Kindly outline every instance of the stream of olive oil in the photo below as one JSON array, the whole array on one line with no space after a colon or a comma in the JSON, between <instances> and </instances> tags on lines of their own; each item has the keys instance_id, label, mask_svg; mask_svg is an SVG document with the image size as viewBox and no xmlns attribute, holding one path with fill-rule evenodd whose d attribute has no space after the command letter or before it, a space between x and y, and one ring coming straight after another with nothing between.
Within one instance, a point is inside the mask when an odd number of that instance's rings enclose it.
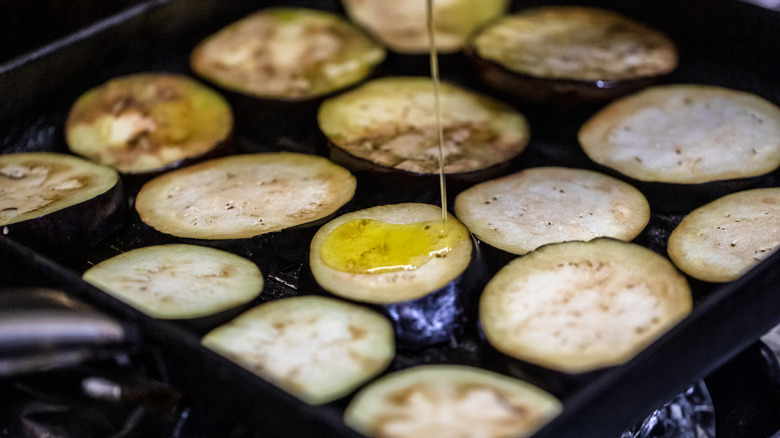
<instances>
[{"instance_id":1,"label":"stream of olive oil","mask_svg":"<svg viewBox=\"0 0 780 438\"><path fill-rule=\"evenodd\" d=\"M430 60L430 68L433 87L434 108L437 133L439 160L439 169L438 169L440 189L442 214L442 234L447 235L447 200L446 181L444 171L444 138L440 102L440 84L437 48L435 42L433 0L426 0L426 20Z\"/></svg>"}]
</instances>

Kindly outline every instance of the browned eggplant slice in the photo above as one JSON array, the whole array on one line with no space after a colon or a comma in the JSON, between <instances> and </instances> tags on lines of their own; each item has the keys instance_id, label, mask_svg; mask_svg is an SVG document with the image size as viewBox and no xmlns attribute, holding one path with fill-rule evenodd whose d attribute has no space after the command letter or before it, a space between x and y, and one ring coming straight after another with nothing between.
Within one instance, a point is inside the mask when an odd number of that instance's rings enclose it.
<instances>
[{"instance_id":1,"label":"browned eggplant slice","mask_svg":"<svg viewBox=\"0 0 780 438\"><path fill-rule=\"evenodd\" d=\"M477 73L488 85L526 100L563 106L608 100L651 84L677 67L678 53L675 45L666 35L641 23L612 11L588 7L570 6L551 6L527 9L501 18L472 34L465 50Z\"/></svg>"},{"instance_id":2,"label":"browned eggplant slice","mask_svg":"<svg viewBox=\"0 0 780 438\"><path fill-rule=\"evenodd\" d=\"M46 252L60 255L78 250L94 244L116 231L123 225L126 206L122 182L115 170L70 155L44 152L0 155L0 227L3 235Z\"/></svg>"},{"instance_id":3,"label":"browned eggplant slice","mask_svg":"<svg viewBox=\"0 0 780 438\"><path fill-rule=\"evenodd\" d=\"M191 56L191 66L196 73L224 88L248 95L269 99L284 100L300 100L328 94L365 79L385 57L384 49L338 15L312 9L279 7L261 10L228 26L207 38L194 49Z\"/></svg>"},{"instance_id":4,"label":"browned eggplant slice","mask_svg":"<svg viewBox=\"0 0 780 438\"><path fill-rule=\"evenodd\" d=\"M144 185L137 196L135 206L142 221L163 233L185 238L211 240L247 238L300 226L313 225L334 213L352 198L356 185L355 178L345 169L321 157L296 153L281 152L238 155L211 160L159 176Z\"/></svg>"},{"instance_id":5,"label":"browned eggplant slice","mask_svg":"<svg viewBox=\"0 0 780 438\"><path fill-rule=\"evenodd\" d=\"M451 215L447 218L446 233L442 232L442 213L439 207L425 204L408 203L378 206L342 215L323 226L313 238L309 255L310 266L314 279L324 289L343 298L375 305L393 321L399 346L414 348L449 340L463 329L468 304L474 291L476 279L481 276L478 257L472 257L472 241L467 229Z\"/></svg>"},{"instance_id":6,"label":"browned eggplant slice","mask_svg":"<svg viewBox=\"0 0 780 438\"><path fill-rule=\"evenodd\" d=\"M248 311L232 321L208 333L202 340L204 345L312 405L323 404L343 397L385 369L394 357L395 351L392 328L384 317L370 309L331 298L315 296L300 296L265 303Z\"/></svg>"},{"instance_id":7,"label":"browned eggplant slice","mask_svg":"<svg viewBox=\"0 0 780 438\"><path fill-rule=\"evenodd\" d=\"M227 146L233 129L233 117L231 109L226 100L216 92L185 76L157 72L136 74L115 78L83 94L72 107L65 125L67 143L71 151L99 163L113 167L125 174L151 174L213 154Z\"/></svg>"},{"instance_id":8,"label":"browned eggplant slice","mask_svg":"<svg viewBox=\"0 0 780 438\"><path fill-rule=\"evenodd\" d=\"M311 9L284 7L275 7L258 11L220 30L203 40L191 53L190 62L193 72L221 88L235 110L238 137L237 144L246 152L261 152L269 149L321 154L327 153L325 140L316 126L316 110L324 98L356 84L370 76L386 57L385 49L339 15Z\"/></svg>"},{"instance_id":9,"label":"browned eggplant slice","mask_svg":"<svg viewBox=\"0 0 780 438\"><path fill-rule=\"evenodd\" d=\"M614 102L597 113L582 126L578 135L582 149L596 163L627 178L648 196L652 205L660 210L681 203L677 209L687 211L732 191L741 190L759 182L762 176L780 167L780 108L761 97L748 93L714 86L685 84L656 86ZM696 200L692 205L683 205L678 198ZM685 191L686 197L678 196Z\"/></svg>"},{"instance_id":10,"label":"browned eggplant slice","mask_svg":"<svg viewBox=\"0 0 780 438\"><path fill-rule=\"evenodd\" d=\"M146 314L155 318L173 320L192 320L225 313L229 310L237 309L242 310L245 305L260 295L264 282L259 268L251 261L237 255L217 249L195 245L171 244L144 247L131 250L103 261L84 272L84 280Z\"/></svg>"},{"instance_id":11,"label":"browned eggplant slice","mask_svg":"<svg viewBox=\"0 0 780 438\"><path fill-rule=\"evenodd\" d=\"M481 328L490 344L506 355L546 368L569 373L582 373L626 362L687 315L692 309L691 290L684 276L678 272L669 260L641 246L607 238L602 238L584 242L569 242L548 245L515 260L500 270L484 288L479 307Z\"/></svg>"},{"instance_id":12,"label":"browned eggplant slice","mask_svg":"<svg viewBox=\"0 0 780 438\"><path fill-rule=\"evenodd\" d=\"M574 240L587 241L599 237L610 237L623 240L632 240L646 227L650 217L650 207L642 193L630 185L614 178L589 170L555 167L540 167L529 169L497 179L481 183L459 194L455 203L455 214L480 240L494 247L512 254L521 255L547 244Z\"/></svg>"},{"instance_id":13,"label":"browned eggplant slice","mask_svg":"<svg viewBox=\"0 0 780 438\"><path fill-rule=\"evenodd\" d=\"M684 272L700 280L711 282L726 282L736 280L753 267L765 259L780 246L780 188L762 188L733 193L696 209L686 216L670 235L668 243L668 253L673 262Z\"/></svg>"},{"instance_id":14,"label":"browned eggplant slice","mask_svg":"<svg viewBox=\"0 0 780 438\"><path fill-rule=\"evenodd\" d=\"M366 29L390 49L396 52L406 54L421 54L429 52L429 40L426 17L426 2L414 0L342 0L342 4L351 20ZM509 6L509 0L453 0L445 2L433 1L434 29L437 51L444 53L456 52L462 48L468 35L477 27L498 17L506 12Z\"/></svg>"},{"instance_id":15,"label":"browned eggplant slice","mask_svg":"<svg viewBox=\"0 0 780 438\"><path fill-rule=\"evenodd\" d=\"M429 78L417 77L387 77L368 82L360 87L325 101L319 110L318 119L320 128L330 141L333 159L353 169L385 173L420 175L436 175L439 170L439 151L433 99L433 84ZM444 148L444 171L448 179L461 177L472 181L486 179L503 170L525 149L530 137L529 125L523 115L507 105L449 83L442 83L440 96L445 143Z\"/></svg>"},{"instance_id":16,"label":"browned eggplant slice","mask_svg":"<svg viewBox=\"0 0 780 438\"><path fill-rule=\"evenodd\" d=\"M550 394L526 382L482 369L453 365L423 365L390 374L370 384L358 393L347 408L344 417L346 425L368 436L394 438L462 437L471 438L528 437L554 418L562 411L562 404Z\"/></svg>"}]
</instances>

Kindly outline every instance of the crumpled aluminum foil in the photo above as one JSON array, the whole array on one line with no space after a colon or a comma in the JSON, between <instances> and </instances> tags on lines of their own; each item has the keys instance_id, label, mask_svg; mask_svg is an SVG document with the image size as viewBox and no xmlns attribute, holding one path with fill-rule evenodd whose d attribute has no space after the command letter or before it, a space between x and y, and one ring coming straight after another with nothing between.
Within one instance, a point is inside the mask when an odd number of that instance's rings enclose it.
<instances>
[{"instance_id":1,"label":"crumpled aluminum foil","mask_svg":"<svg viewBox=\"0 0 780 438\"><path fill-rule=\"evenodd\" d=\"M677 396L662 407L654 412L640 424L622 434L620 438L715 438L715 418L713 402L703 381L699 381Z\"/></svg>"}]
</instances>

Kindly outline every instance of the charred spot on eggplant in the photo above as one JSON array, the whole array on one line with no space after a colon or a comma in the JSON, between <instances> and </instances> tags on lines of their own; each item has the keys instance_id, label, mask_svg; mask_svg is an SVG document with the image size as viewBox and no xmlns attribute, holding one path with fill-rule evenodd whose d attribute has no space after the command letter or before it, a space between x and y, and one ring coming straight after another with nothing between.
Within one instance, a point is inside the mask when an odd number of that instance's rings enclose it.
<instances>
[{"instance_id":1,"label":"charred spot on eggplant","mask_svg":"<svg viewBox=\"0 0 780 438\"><path fill-rule=\"evenodd\" d=\"M682 271L697 279L709 282L726 282L735 280L768 257L780 246L780 188L762 188L733 193L696 209L686 216L670 235L667 248L670 258Z\"/></svg>"},{"instance_id":2,"label":"charred spot on eggplant","mask_svg":"<svg viewBox=\"0 0 780 438\"><path fill-rule=\"evenodd\" d=\"M136 199L135 206L142 221L163 233L179 237L210 240L225 239L241 239L314 223L333 214L353 197L356 179L345 169L321 157L294 153L280 152L239 155L215 159L162 175L144 184Z\"/></svg>"},{"instance_id":3,"label":"charred spot on eggplant","mask_svg":"<svg viewBox=\"0 0 780 438\"><path fill-rule=\"evenodd\" d=\"M676 46L666 35L641 23L612 11L588 7L566 6L551 6L527 9L501 18L483 27L471 35L465 51L477 74L490 86L528 101L562 106L605 101L649 85L676 69L678 58Z\"/></svg>"},{"instance_id":4,"label":"charred spot on eggplant","mask_svg":"<svg viewBox=\"0 0 780 438\"><path fill-rule=\"evenodd\" d=\"M344 416L345 423L352 428L368 436L416 438L439 436L448 436L494 438L511 436L516 437L529 437L559 414L562 410L562 405L557 399L543 390L526 382L482 369L453 365L423 365L390 374L372 383L360 391L348 406Z\"/></svg>"},{"instance_id":5,"label":"charred spot on eggplant","mask_svg":"<svg viewBox=\"0 0 780 438\"><path fill-rule=\"evenodd\" d=\"M149 175L214 154L227 147L233 128L232 110L226 100L216 92L185 76L167 73L141 73L116 78L90 90L78 98L72 107L67 119L65 129L68 146L72 152L99 163L113 167L123 174Z\"/></svg>"},{"instance_id":6,"label":"charred spot on eggplant","mask_svg":"<svg viewBox=\"0 0 780 438\"><path fill-rule=\"evenodd\" d=\"M324 225L312 239L309 260L314 280L325 290L340 297L376 306L393 321L399 346L417 348L448 340L460 333L467 319L467 307L472 300L476 279L481 277L481 264L478 257L473 257L473 245L467 229L450 215L444 231L441 208L432 205L408 203L379 206L345 214Z\"/></svg>"},{"instance_id":7,"label":"charred spot on eggplant","mask_svg":"<svg viewBox=\"0 0 780 438\"><path fill-rule=\"evenodd\" d=\"M761 97L748 93L715 86L686 84L653 87L611 103L593 116L579 129L578 138L583 151L596 163L628 180L646 194L653 207L665 212L686 211L733 191L746 189L761 183L762 176L780 167L780 108ZM686 192L688 196L680 198L680 191Z\"/></svg>"},{"instance_id":8,"label":"charred spot on eggplant","mask_svg":"<svg viewBox=\"0 0 780 438\"><path fill-rule=\"evenodd\" d=\"M482 330L491 345L508 356L550 369L570 373L582 373L625 363L691 312L692 304L691 290L685 278L669 260L641 246L607 238L600 238L585 242L568 242L547 245L513 261L499 271L487 284L480 299L479 316Z\"/></svg>"},{"instance_id":9,"label":"charred spot on eggplant","mask_svg":"<svg viewBox=\"0 0 780 438\"><path fill-rule=\"evenodd\" d=\"M539 167L529 169L497 179L483 182L460 193L455 201L455 214L481 241L501 250L520 256L546 244L574 240L585 241L600 237L609 237L629 241L638 235L648 223L650 218L650 206L640 191L624 182L590 170L555 167Z\"/></svg>"},{"instance_id":10,"label":"charred spot on eggplant","mask_svg":"<svg viewBox=\"0 0 780 438\"><path fill-rule=\"evenodd\" d=\"M84 280L151 317L184 322L191 326L214 326L236 315L261 293L264 282L260 269L252 262L240 256L217 249L194 245L171 244L150 246L134 249L102 261L84 272Z\"/></svg>"},{"instance_id":11,"label":"charred spot on eggplant","mask_svg":"<svg viewBox=\"0 0 780 438\"><path fill-rule=\"evenodd\" d=\"M35 152L0 155L0 227L2 235L47 253L60 255L72 253L96 243L118 230L123 225L126 206L122 182L115 170L77 157L58 153Z\"/></svg>"},{"instance_id":12,"label":"charred spot on eggplant","mask_svg":"<svg viewBox=\"0 0 780 438\"><path fill-rule=\"evenodd\" d=\"M373 68L384 60L385 51L359 30L337 15L312 9L279 7L261 10L228 26L207 38L194 49L191 56L191 68L199 75L224 88L248 95L269 99L288 100L300 100L328 94L363 80L372 72Z\"/></svg>"},{"instance_id":13,"label":"charred spot on eggplant","mask_svg":"<svg viewBox=\"0 0 780 438\"><path fill-rule=\"evenodd\" d=\"M388 77L371 81L358 88L325 101L318 111L319 127L329 140L332 158L355 170L366 170L380 174L386 173L431 176L439 172L439 154L433 96L433 85L430 79L421 77ZM530 136L529 126L524 116L507 105L449 83L442 83L440 96L444 137L444 171L448 179L459 178L473 182L492 176L498 171L504 170L527 146Z\"/></svg>"},{"instance_id":14,"label":"charred spot on eggplant","mask_svg":"<svg viewBox=\"0 0 780 438\"><path fill-rule=\"evenodd\" d=\"M396 52L406 54L422 54L429 52L429 39L426 18L426 5L424 1L408 0L385 1L381 0L342 0L341 2L350 19L367 30L390 49ZM446 2L433 2L434 29L437 51L441 53L450 53L458 51L464 46L467 37L475 28L498 17L507 11L510 3L506 0L455 0Z\"/></svg>"},{"instance_id":15,"label":"charred spot on eggplant","mask_svg":"<svg viewBox=\"0 0 780 438\"><path fill-rule=\"evenodd\" d=\"M342 398L385 369L391 361L395 352L392 327L384 317L370 309L331 298L314 296L301 296L269 302L253 308L232 321L208 333L201 341L204 345L306 402L314 406Z\"/></svg>"}]
</instances>

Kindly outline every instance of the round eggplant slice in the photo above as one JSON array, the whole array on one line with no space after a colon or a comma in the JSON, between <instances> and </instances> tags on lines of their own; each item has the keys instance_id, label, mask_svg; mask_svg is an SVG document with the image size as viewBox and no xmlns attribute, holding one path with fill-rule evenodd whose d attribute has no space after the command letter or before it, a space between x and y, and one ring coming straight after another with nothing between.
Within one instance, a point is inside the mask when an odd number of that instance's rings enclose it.
<instances>
[{"instance_id":1,"label":"round eggplant slice","mask_svg":"<svg viewBox=\"0 0 780 438\"><path fill-rule=\"evenodd\" d=\"M481 275L477 262L472 262L472 242L468 230L452 216L448 216L445 233L442 228L442 213L440 207L424 204L408 203L380 206L345 214L324 225L313 238L309 255L312 274L317 283L327 291L341 297L360 302L374 304L393 321L399 345L414 348L448 340L462 328L471 293L475 287L475 279Z\"/></svg>"},{"instance_id":2,"label":"round eggplant slice","mask_svg":"<svg viewBox=\"0 0 780 438\"><path fill-rule=\"evenodd\" d=\"M213 315L243 306L261 294L264 282L260 270L253 262L237 255L217 249L193 245L171 244L137 248L103 261L84 272L83 279L94 286L150 316L161 319L186 320Z\"/></svg>"},{"instance_id":3,"label":"round eggplant slice","mask_svg":"<svg viewBox=\"0 0 780 438\"><path fill-rule=\"evenodd\" d=\"M148 174L175 167L192 160L214 154L227 146L233 129L233 115L227 101L218 93L187 77L168 73L141 73L113 79L83 94L71 108L65 127L67 144L71 151L99 163L113 167L125 174Z\"/></svg>"},{"instance_id":4,"label":"round eggplant slice","mask_svg":"<svg viewBox=\"0 0 780 438\"><path fill-rule=\"evenodd\" d=\"M70 155L42 152L0 155L0 226L3 235L45 251L54 251L61 255L62 251L69 252L92 245L118 230L123 225L126 208L124 191L121 180L115 170Z\"/></svg>"},{"instance_id":5,"label":"round eggplant slice","mask_svg":"<svg viewBox=\"0 0 780 438\"><path fill-rule=\"evenodd\" d=\"M513 254L522 255L546 244L575 240L586 241L599 237L610 237L622 240L631 240L643 230L649 221L650 215L649 204L641 192L624 182L593 171L558 167L540 167L525 170L502 178L481 183L459 194L455 203L455 214L480 240L496 248Z\"/></svg>"},{"instance_id":6,"label":"round eggplant slice","mask_svg":"<svg viewBox=\"0 0 780 438\"><path fill-rule=\"evenodd\" d=\"M714 86L698 85L671 85L653 87L610 104L587 121L581 128L578 135L582 148L592 160L637 180L683 184L698 184L713 181L752 177L766 174L780 166L780 108L756 95Z\"/></svg>"},{"instance_id":7,"label":"round eggplant slice","mask_svg":"<svg viewBox=\"0 0 780 438\"><path fill-rule=\"evenodd\" d=\"M347 425L365 435L390 438L465 437L471 438L528 437L557 416L562 410L561 402L541 389L523 381L481 369L452 365L424 365L390 374L370 384L358 393L347 408L344 418Z\"/></svg>"},{"instance_id":8,"label":"round eggplant slice","mask_svg":"<svg viewBox=\"0 0 780 438\"><path fill-rule=\"evenodd\" d=\"M331 93L365 79L385 57L385 50L341 17L327 12L310 9L281 7L261 10L228 26L207 38L194 49L191 56L191 65L195 73L224 88L240 93L267 99L286 100L302 100Z\"/></svg>"},{"instance_id":9,"label":"round eggplant slice","mask_svg":"<svg viewBox=\"0 0 780 438\"><path fill-rule=\"evenodd\" d=\"M356 185L355 178L345 169L324 158L311 155L284 152L238 155L215 159L164 174L146 183L137 195L135 206L142 221L161 232L179 237L211 240L247 238L299 226L312 225L334 213L352 198Z\"/></svg>"},{"instance_id":10,"label":"round eggplant slice","mask_svg":"<svg viewBox=\"0 0 780 438\"><path fill-rule=\"evenodd\" d=\"M685 217L670 235L668 243L668 253L673 262L684 272L700 280L711 282L726 282L736 280L753 267L765 259L780 246L780 188L763 188L734 193L718 199L695 210Z\"/></svg>"},{"instance_id":11,"label":"round eggplant slice","mask_svg":"<svg viewBox=\"0 0 780 438\"><path fill-rule=\"evenodd\" d=\"M349 168L385 171L433 175L439 172L439 152L433 96L433 86L430 78L416 77L393 77L373 80L356 89L327 100L320 107L318 118L320 128L330 141L336 161L346 161ZM529 126L524 116L505 104L448 83L441 83L440 96L444 137L444 172L449 176L482 174L488 177L490 169L506 166L525 149L530 137Z\"/></svg>"},{"instance_id":12,"label":"round eggplant slice","mask_svg":"<svg viewBox=\"0 0 780 438\"><path fill-rule=\"evenodd\" d=\"M683 213L732 192L767 184L765 175L780 167L780 108L753 94L712 86L679 84L653 87L611 103L587 121L581 128L578 135L583 151L606 172L624 178L646 195L655 212Z\"/></svg>"},{"instance_id":13,"label":"round eggplant slice","mask_svg":"<svg viewBox=\"0 0 780 438\"><path fill-rule=\"evenodd\" d=\"M382 0L342 0L342 4L351 20L369 31L379 40L393 51L405 54L423 54L429 52L429 41L425 1L409 0L386 1ZM433 1L434 31L437 50L442 53L456 52L462 48L468 35L477 27L505 13L509 6L509 0L453 0L445 2Z\"/></svg>"},{"instance_id":14,"label":"round eggplant slice","mask_svg":"<svg viewBox=\"0 0 780 438\"><path fill-rule=\"evenodd\" d=\"M607 100L648 85L677 68L678 53L674 43L662 33L615 12L596 8L569 6L553 6L527 9L521 12L503 17L484 27L471 36L465 50L477 73L489 85L500 90L531 101L559 105L586 103Z\"/></svg>"},{"instance_id":15,"label":"round eggplant slice","mask_svg":"<svg viewBox=\"0 0 780 438\"><path fill-rule=\"evenodd\" d=\"M669 260L641 246L607 238L601 238L586 242L570 242L547 245L513 261L503 268L489 281L482 294L479 307L481 327L489 343L506 355L543 367L569 373L581 373L626 362L687 315L692 309L691 291L684 275L677 271Z\"/></svg>"},{"instance_id":16,"label":"round eggplant slice","mask_svg":"<svg viewBox=\"0 0 780 438\"><path fill-rule=\"evenodd\" d=\"M314 296L302 296L269 302L249 310L234 320L208 333L202 340L204 345L306 402L313 405L323 404L343 397L385 369L394 357L395 351L392 328L386 319L370 309L330 298Z\"/></svg>"}]
</instances>

